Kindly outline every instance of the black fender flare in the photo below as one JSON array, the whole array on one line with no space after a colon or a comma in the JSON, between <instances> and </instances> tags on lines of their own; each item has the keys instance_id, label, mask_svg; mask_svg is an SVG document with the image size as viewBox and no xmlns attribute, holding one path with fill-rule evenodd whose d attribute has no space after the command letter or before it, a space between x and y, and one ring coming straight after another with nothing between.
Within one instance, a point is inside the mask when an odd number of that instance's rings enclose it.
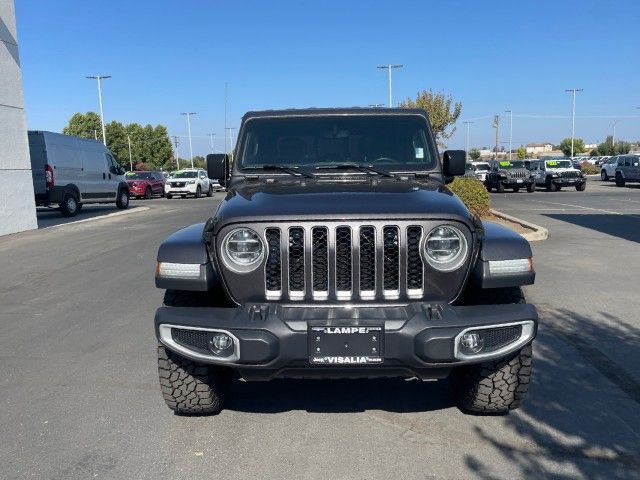
<instances>
[{"instance_id":1,"label":"black fender flare","mask_svg":"<svg viewBox=\"0 0 640 480\"><path fill-rule=\"evenodd\" d=\"M472 282L481 288L499 288L534 284L535 278L535 272L532 267L530 272L511 274L492 275L489 268L489 261L523 259L532 258L532 251L529 242L519 234L499 224L491 222L483 222L484 233L480 250L472 275Z\"/></svg>"},{"instance_id":2,"label":"black fender flare","mask_svg":"<svg viewBox=\"0 0 640 480\"><path fill-rule=\"evenodd\" d=\"M163 241L159 248L157 258L158 262L189 264L200 264L200 278L185 279L173 278L166 278L159 275L159 269L156 269L155 282L157 288L192 291L210 291L219 283L219 277L214 264L211 260L207 246L203 238L204 223L198 223L186 227L172 234Z\"/></svg>"}]
</instances>

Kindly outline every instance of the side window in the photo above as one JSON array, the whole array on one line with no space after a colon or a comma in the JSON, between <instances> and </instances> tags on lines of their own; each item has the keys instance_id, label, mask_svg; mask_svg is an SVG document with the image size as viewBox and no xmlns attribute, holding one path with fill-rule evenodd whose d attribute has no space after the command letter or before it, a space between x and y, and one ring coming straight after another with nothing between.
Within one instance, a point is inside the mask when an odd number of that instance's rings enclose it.
<instances>
[{"instance_id":1,"label":"side window","mask_svg":"<svg viewBox=\"0 0 640 480\"><path fill-rule=\"evenodd\" d=\"M119 167L117 163L113 157L109 154L108 153L106 154L107 164L111 173L115 173L117 172Z\"/></svg>"},{"instance_id":2,"label":"side window","mask_svg":"<svg viewBox=\"0 0 640 480\"><path fill-rule=\"evenodd\" d=\"M629 156L625 157L625 161L624 166L631 166L631 157L627 157Z\"/></svg>"}]
</instances>

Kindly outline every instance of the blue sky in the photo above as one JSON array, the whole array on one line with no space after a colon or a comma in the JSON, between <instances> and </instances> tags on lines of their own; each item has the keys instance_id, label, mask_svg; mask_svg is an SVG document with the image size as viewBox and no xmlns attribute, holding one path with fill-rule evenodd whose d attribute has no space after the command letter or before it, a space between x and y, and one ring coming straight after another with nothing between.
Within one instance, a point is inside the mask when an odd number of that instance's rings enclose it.
<instances>
[{"instance_id":1,"label":"blue sky","mask_svg":"<svg viewBox=\"0 0 640 480\"><path fill-rule=\"evenodd\" d=\"M69 1L15 0L28 125L30 129L60 130L75 111L98 110L96 84L83 77L96 73L113 75L104 84L105 120L165 124L172 135L186 136L186 123L179 111L198 111L192 122L195 153L209 153L209 132L217 133L216 150L221 149L224 124L224 84L229 84L229 126L237 127L245 110L316 106L362 106L387 102L387 76L375 66L384 63L401 63L405 67L394 72L394 100L414 96L419 89L443 90L462 102L463 110L456 134L447 142L449 147L465 147L464 119L476 119L471 128L471 146L491 145L495 140L490 117L510 108L514 111L513 145L550 140L556 142L570 134L570 118L531 118L518 115L569 116L572 104L565 88L578 87L576 135L588 142L600 142L612 129L613 118L595 118L599 116L617 116L616 138L640 140L640 61L640 1L560 1L361 1L176 1ZM508 140L508 128L502 128L502 140ZM181 154L186 155L187 141L183 139Z\"/></svg>"}]
</instances>

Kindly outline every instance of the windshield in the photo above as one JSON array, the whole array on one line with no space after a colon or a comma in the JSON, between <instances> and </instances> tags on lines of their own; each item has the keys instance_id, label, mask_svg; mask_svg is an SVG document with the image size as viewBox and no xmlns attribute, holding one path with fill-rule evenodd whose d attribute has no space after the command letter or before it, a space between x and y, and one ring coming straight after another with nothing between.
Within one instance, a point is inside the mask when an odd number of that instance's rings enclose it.
<instances>
[{"instance_id":1,"label":"windshield","mask_svg":"<svg viewBox=\"0 0 640 480\"><path fill-rule=\"evenodd\" d=\"M266 165L307 168L322 167L349 163L379 166L386 171L426 170L434 168L436 164L429 136L423 119L413 115L401 116L330 116L254 119L247 122L239 152L239 168L259 168Z\"/></svg>"},{"instance_id":2,"label":"windshield","mask_svg":"<svg viewBox=\"0 0 640 480\"><path fill-rule=\"evenodd\" d=\"M501 161L500 160L499 165L501 169L512 169L525 168L525 165L523 161Z\"/></svg>"},{"instance_id":3,"label":"windshield","mask_svg":"<svg viewBox=\"0 0 640 480\"><path fill-rule=\"evenodd\" d=\"M154 176L150 173L146 172L127 172L126 176L128 180L152 180Z\"/></svg>"},{"instance_id":4,"label":"windshield","mask_svg":"<svg viewBox=\"0 0 640 480\"><path fill-rule=\"evenodd\" d=\"M573 166L572 162L568 160L553 160L549 161L546 161L546 166L549 168L572 168Z\"/></svg>"},{"instance_id":5,"label":"windshield","mask_svg":"<svg viewBox=\"0 0 640 480\"><path fill-rule=\"evenodd\" d=\"M479 164L475 164L475 167L476 171L489 171L490 169L489 164L487 163L483 163Z\"/></svg>"},{"instance_id":6,"label":"windshield","mask_svg":"<svg viewBox=\"0 0 640 480\"><path fill-rule=\"evenodd\" d=\"M179 171L181 172L176 172L173 178L196 178L197 176L197 172L193 171Z\"/></svg>"}]
</instances>

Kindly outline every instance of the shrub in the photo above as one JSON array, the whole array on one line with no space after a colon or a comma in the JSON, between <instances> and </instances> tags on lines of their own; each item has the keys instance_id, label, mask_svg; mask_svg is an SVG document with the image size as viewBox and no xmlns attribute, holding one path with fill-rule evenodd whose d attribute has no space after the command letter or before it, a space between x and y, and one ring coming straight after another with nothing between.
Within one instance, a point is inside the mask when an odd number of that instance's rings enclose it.
<instances>
[{"instance_id":1,"label":"shrub","mask_svg":"<svg viewBox=\"0 0 640 480\"><path fill-rule=\"evenodd\" d=\"M600 167L596 165L594 165L588 162L583 162L580 164L580 168L582 172L588 175L596 175L600 173Z\"/></svg>"},{"instance_id":2,"label":"shrub","mask_svg":"<svg viewBox=\"0 0 640 480\"><path fill-rule=\"evenodd\" d=\"M484 184L476 178L470 177L456 177L452 183L448 185L449 189L460 198L470 211L474 214L485 216L490 213L490 205L489 194Z\"/></svg>"}]
</instances>

